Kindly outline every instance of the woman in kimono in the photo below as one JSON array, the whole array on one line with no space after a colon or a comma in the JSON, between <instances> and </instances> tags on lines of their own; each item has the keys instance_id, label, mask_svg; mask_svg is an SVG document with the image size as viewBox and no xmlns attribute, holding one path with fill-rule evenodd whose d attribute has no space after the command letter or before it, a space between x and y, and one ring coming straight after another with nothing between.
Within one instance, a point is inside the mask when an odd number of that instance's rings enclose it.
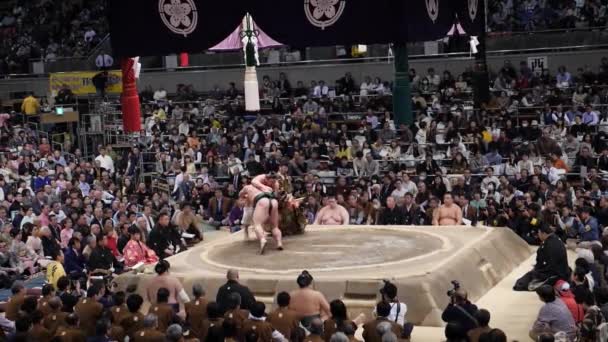
<instances>
[{"instance_id":1,"label":"woman in kimono","mask_svg":"<svg viewBox=\"0 0 608 342\"><path fill-rule=\"evenodd\" d=\"M123 250L124 262L126 267L132 267L138 263L141 262L145 264L152 264L158 262L158 258L154 251L148 247L145 243L141 242L141 232L136 226L131 226L128 231L130 235L130 239L126 245Z\"/></svg>"},{"instance_id":2,"label":"woman in kimono","mask_svg":"<svg viewBox=\"0 0 608 342\"><path fill-rule=\"evenodd\" d=\"M24 273L24 271L29 271L30 276L37 272L37 268L35 265L39 258L39 256L25 244L22 240L22 231L18 228L14 228L10 231L10 235L13 239L10 247L9 252L11 255L11 267L15 267L18 268L20 273Z\"/></svg>"}]
</instances>

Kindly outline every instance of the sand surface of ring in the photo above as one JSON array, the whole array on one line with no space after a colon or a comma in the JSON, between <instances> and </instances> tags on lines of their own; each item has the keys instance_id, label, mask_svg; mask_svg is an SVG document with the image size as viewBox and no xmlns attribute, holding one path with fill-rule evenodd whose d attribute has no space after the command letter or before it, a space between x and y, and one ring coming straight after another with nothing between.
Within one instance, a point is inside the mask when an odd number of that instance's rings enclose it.
<instances>
[{"instance_id":1,"label":"sand surface of ring","mask_svg":"<svg viewBox=\"0 0 608 342\"><path fill-rule=\"evenodd\" d=\"M442 240L432 235L406 231L400 232L388 230L377 230L373 235L365 231L351 231L347 232L331 228L326 231L311 231L299 236L290 237L284 241L285 251L278 251L274 249L274 244L270 240L266 255L258 255L259 244L255 241L245 243L238 241L218 246L207 253L205 258L218 265L243 269L252 268L270 270L300 270L305 269L312 271L319 269L339 269L343 270L349 268L376 265L380 266L385 263L405 260L426 255L441 248L443 244Z\"/></svg>"}]
</instances>

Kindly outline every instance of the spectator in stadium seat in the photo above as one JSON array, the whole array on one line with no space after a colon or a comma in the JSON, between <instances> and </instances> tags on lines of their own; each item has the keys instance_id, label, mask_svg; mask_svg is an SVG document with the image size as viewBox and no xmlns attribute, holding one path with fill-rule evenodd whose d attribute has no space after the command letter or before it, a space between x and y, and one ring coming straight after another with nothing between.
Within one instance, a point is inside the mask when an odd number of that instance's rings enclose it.
<instances>
[{"instance_id":1,"label":"spectator in stadium seat","mask_svg":"<svg viewBox=\"0 0 608 342\"><path fill-rule=\"evenodd\" d=\"M492 330L489 326L490 318L490 312L484 309L481 309L476 312L475 317L478 323L477 327L468 331L467 334L469 342L477 342L482 341L481 336L486 333L490 332Z\"/></svg>"},{"instance_id":2,"label":"spectator in stadium seat","mask_svg":"<svg viewBox=\"0 0 608 342\"><path fill-rule=\"evenodd\" d=\"M377 330L378 325L384 322L390 322L391 327L390 330L397 336L402 336L402 328L396 322L388 320L391 310L391 305L385 301L380 301L376 306L375 313L376 311L377 318L363 325L363 338L365 342L382 342L382 336L380 336Z\"/></svg>"},{"instance_id":3,"label":"spectator in stadium seat","mask_svg":"<svg viewBox=\"0 0 608 342\"><path fill-rule=\"evenodd\" d=\"M558 72L556 75L556 87L561 88L568 88L572 85L573 81L571 74L567 71L565 66L562 66L558 67Z\"/></svg>"},{"instance_id":4,"label":"spectator in stadium seat","mask_svg":"<svg viewBox=\"0 0 608 342\"><path fill-rule=\"evenodd\" d=\"M78 316L80 321L79 327L83 329L88 336L94 335L96 323L101 317L103 312L103 305L97 301L104 295L100 292L105 290L93 285L87 289L87 294L86 298L82 298L75 306L74 311Z\"/></svg>"},{"instance_id":5,"label":"spectator in stadium seat","mask_svg":"<svg viewBox=\"0 0 608 342\"><path fill-rule=\"evenodd\" d=\"M556 297L553 287L545 284L537 288L536 292L540 300L545 303L540 310L537 318L532 327L529 334L532 339L536 340L540 334L547 332L553 334L562 331L566 333L569 338L573 338L576 334L576 326L573 318L570 312L564 303Z\"/></svg>"},{"instance_id":6,"label":"spectator in stadium seat","mask_svg":"<svg viewBox=\"0 0 608 342\"><path fill-rule=\"evenodd\" d=\"M299 326L299 321L295 311L289 309L289 306L291 298L288 292L280 292L277 296L277 302L278 308L268 315L267 321L272 324L273 328L279 331L282 335L291 340L295 338L295 336L298 332Z\"/></svg>"},{"instance_id":7,"label":"spectator in stadium seat","mask_svg":"<svg viewBox=\"0 0 608 342\"><path fill-rule=\"evenodd\" d=\"M406 223L405 215L401 207L397 207L395 198L392 196L388 196L386 200L386 207L382 210L378 216L378 225L402 225Z\"/></svg>"},{"instance_id":8,"label":"spectator in stadium seat","mask_svg":"<svg viewBox=\"0 0 608 342\"><path fill-rule=\"evenodd\" d=\"M143 299L140 295L136 294L131 294L127 299L126 303L128 308L129 313L121 320L120 325L124 330L126 336L130 336L130 339L134 339L135 333L143 328L144 316L140 311L141 307L143 303Z\"/></svg>"},{"instance_id":9,"label":"spectator in stadium seat","mask_svg":"<svg viewBox=\"0 0 608 342\"><path fill-rule=\"evenodd\" d=\"M27 97L23 100L21 108L22 113L26 115L35 115L39 113L40 111L40 104L38 100L34 97L34 93L30 92Z\"/></svg>"},{"instance_id":10,"label":"spectator in stadium seat","mask_svg":"<svg viewBox=\"0 0 608 342\"><path fill-rule=\"evenodd\" d=\"M593 111L593 109L591 105L586 105L585 107L585 111L582 115L582 123L588 126L594 126L598 124L599 122L599 117L597 113L598 112Z\"/></svg>"},{"instance_id":11,"label":"spectator in stadium seat","mask_svg":"<svg viewBox=\"0 0 608 342\"><path fill-rule=\"evenodd\" d=\"M174 312L174 307L168 304L170 293L168 289L162 287L158 289L156 297L156 303L151 305L149 309L148 314L152 314L156 315L158 320L157 322L158 330L165 331L168 327L174 320L175 310Z\"/></svg>"},{"instance_id":12,"label":"spectator in stadium seat","mask_svg":"<svg viewBox=\"0 0 608 342\"><path fill-rule=\"evenodd\" d=\"M222 190L215 190L215 197L209 200L208 214L209 216L209 223L217 228L223 225L227 225L227 219L231 209L232 209L232 202L229 198L225 198Z\"/></svg>"},{"instance_id":13,"label":"spectator in stadium seat","mask_svg":"<svg viewBox=\"0 0 608 342\"><path fill-rule=\"evenodd\" d=\"M140 262L144 264L152 264L158 262L158 258L153 250L148 247L144 242L140 241L142 234L140 229L135 226L129 227L129 232L130 240L123 249L124 261L126 267L132 267Z\"/></svg>"},{"instance_id":14,"label":"spectator in stadium seat","mask_svg":"<svg viewBox=\"0 0 608 342\"><path fill-rule=\"evenodd\" d=\"M161 213L158 218L156 225L151 231L149 237L149 245L160 259L163 259L174 254L183 247L181 241L181 236L175 227L170 224L169 216L165 213Z\"/></svg>"}]
</instances>

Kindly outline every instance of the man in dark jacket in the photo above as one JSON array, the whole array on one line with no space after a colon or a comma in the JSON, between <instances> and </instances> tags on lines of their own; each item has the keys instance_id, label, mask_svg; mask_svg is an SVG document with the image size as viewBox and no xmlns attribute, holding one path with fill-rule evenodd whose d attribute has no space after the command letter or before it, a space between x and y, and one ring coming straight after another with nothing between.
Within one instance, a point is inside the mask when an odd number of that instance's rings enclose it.
<instances>
[{"instance_id":1,"label":"man in dark jacket","mask_svg":"<svg viewBox=\"0 0 608 342\"><path fill-rule=\"evenodd\" d=\"M105 98L106 93L106 89L108 81L108 72L106 71L102 71L97 74L92 78L92 82L96 89L97 93L99 97Z\"/></svg>"},{"instance_id":2,"label":"man in dark jacket","mask_svg":"<svg viewBox=\"0 0 608 342\"><path fill-rule=\"evenodd\" d=\"M181 243L181 236L175 227L171 226L169 216L165 213L160 213L156 226L152 229L149 235L149 241L148 243L149 247L153 249L159 258L163 259L175 254L183 247Z\"/></svg>"},{"instance_id":3,"label":"man in dark jacket","mask_svg":"<svg viewBox=\"0 0 608 342\"><path fill-rule=\"evenodd\" d=\"M93 275L105 275L113 273L115 270L118 274L120 269L122 269L122 265L117 261L112 252L107 246L107 236L103 235L97 242L97 246L91 253L89 257L88 264L88 268Z\"/></svg>"},{"instance_id":4,"label":"man in dark jacket","mask_svg":"<svg viewBox=\"0 0 608 342\"><path fill-rule=\"evenodd\" d=\"M390 196L386 200L386 207L381 212L378 218L378 225L405 225L405 220L404 213L402 208L396 206L394 197Z\"/></svg>"},{"instance_id":5,"label":"man in dark jacket","mask_svg":"<svg viewBox=\"0 0 608 342\"><path fill-rule=\"evenodd\" d=\"M478 309L476 305L472 304L468 299L467 292L461 288L454 291L451 297L451 301L442 313L442 320L447 323L458 323L463 328L465 333L475 328L479 325L475 317Z\"/></svg>"},{"instance_id":6,"label":"man in dark jacket","mask_svg":"<svg viewBox=\"0 0 608 342\"><path fill-rule=\"evenodd\" d=\"M533 291L539 286L545 283L552 285L559 279L568 280L569 270L566 248L561 240L554 233L552 229L549 225L543 224L540 228L538 234L541 244L537 251L536 263L533 269L522 277L518 279L514 287L514 291Z\"/></svg>"},{"instance_id":7,"label":"man in dark jacket","mask_svg":"<svg viewBox=\"0 0 608 342\"><path fill-rule=\"evenodd\" d=\"M231 269L227 271L227 283L220 287L217 293L216 301L222 313L224 313L228 309L230 302L230 294L235 292L239 294L241 299L241 303L240 308L244 310L250 310L251 306L255 303L255 299L249 288L239 283L239 275L237 270Z\"/></svg>"},{"instance_id":8,"label":"man in dark jacket","mask_svg":"<svg viewBox=\"0 0 608 342\"><path fill-rule=\"evenodd\" d=\"M64 258L64 267L67 274L74 279L84 277L86 277L85 270L85 261L84 257L80 251L81 244L79 239L73 236L68 243L68 247L65 251Z\"/></svg>"}]
</instances>

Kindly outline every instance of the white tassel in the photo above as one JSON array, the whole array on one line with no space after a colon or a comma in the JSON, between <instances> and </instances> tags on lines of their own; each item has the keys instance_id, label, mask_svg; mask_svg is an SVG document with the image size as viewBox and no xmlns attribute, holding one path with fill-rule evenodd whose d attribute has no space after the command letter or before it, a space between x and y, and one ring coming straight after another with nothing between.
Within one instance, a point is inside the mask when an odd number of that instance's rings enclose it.
<instances>
[{"instance_id":1,"label":"white tassel","mask_svg":"<svg viewBox=\"0 0 608 342\"><path fill-rule=\"evenodd\" d=\"M470 50L472 54L477 54L478 52L477 46L480 44L477 36L471 36L470 39Z\"/></svg>"},{"instance_id":2,"label":"white tassel","mask_svg":"<svg viewBox=\"0 0 608 342\"><path fill-rule=\"evenodd\" d=\"M245 105L246 111L251 112L259 111L260 109L259 87L258 82L256 67L246 67L245 76L244 86L245 94Z\"/></svg>"},{"instance_id":3,"label":"white tassel","mask_svg":"<svg viewBox=\"0 0 608 342\"><path fill-rule=\"evenodd\" d=\"M136 80L137 79L139 79L141 71L141 63L139 63L139 61L140 57L134 57L132 58L134 62L133 68Z\"/></svg>"}]
</instances>

